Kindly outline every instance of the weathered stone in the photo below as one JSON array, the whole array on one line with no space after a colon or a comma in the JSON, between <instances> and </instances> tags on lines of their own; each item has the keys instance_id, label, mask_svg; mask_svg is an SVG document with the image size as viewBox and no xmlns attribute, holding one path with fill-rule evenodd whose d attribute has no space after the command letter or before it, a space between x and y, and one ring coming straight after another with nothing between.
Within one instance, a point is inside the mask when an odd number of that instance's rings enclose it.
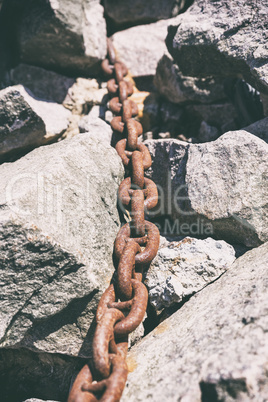
<instances>
[{"instance_id":1,"label":"weathered stone","mask_svg":"<svg viewBox=\"0 0 268 402\"><path fill-rule=\"evenodd\" d=\"M191 298L182 308L162 323L129 352L128 357L129 373L128 382L123 394L122 402L129 402L151 400L155 402L170 401L235 401L265 401L268 397L267 363L268 355L268 314L268 284L267 275L268 253L268 242L260 247L248 252L238 259L222 277Z\"/></svg>"},{"instance_id":2,"label":"weathered stone","mask_svg":"<svg viewBox=\"0 0 268 402\"><path fill-rule=\"evenodd\" d=\"M184 110L185 110L185 120L186 122L184 131L191 136L197 137L200 133L201 125L203 120L207 125L218 128L219 134L223 134L228 131L232 131L236 130L240 128L238 121L238 115L235 107L232 103L228 102L222 102L209 105L205 104L197 104L187 105ZM202 143L202 134L200 140Z\"/></svg>"},{"instance_id":3,"label":"weathered stone","mask_svg":"<svg viewBox=\"0 0 268 402\"><path fill-rule=\"evenodd\" d=\"M199 131L198 134L198 141L203 143L204 142L208 142L216 140L220 135L221 134L218 128L213 126L208 125L205 121L202 121L200 125Z\"/></svg>"},{"instance_id":4,"label":"weathered stone","mask_svg":"<svg viewBox=\"0 0 268 402\"><path fill-rule=\"evenodd\" d=\"M229 268L235 259L235 249L224 241L217 241L210 238L202 240L187 237L179 242L174 241L159 250L157 255L153 261L146 276L146 283L149 293L149 300L152 306L158 311L171 306L175 303L180 303L186 298L201 290L210 283L214 281Z\"/></svg>"},{"instance_id":5,"label":"weathered stone","mask_svg":"<svg viewBox=\"0 0 268 402\"><path fill-rule=\"evenodd\" d=\"M169 56L165 54L160 60L157 66L156 74L154 78L154 83L158 91L169 101L175 103L196 102L209 103L224 99L226 96L224 92L223 82L222 78L216 78L210 77L202 78L198 78L186 76L181 73L178 67Z\"/></svg>"},{"instance_id":6,"label":"weathered stone","mask_svg":"<svg viewBox=\"0 0 268 402\"><path fill-rule=\"evenodd\" d=\"M79 122L79 129L81 133L87 132L88 133L101 141L103 141L108 144L111 144L112 137L113 131L110 125L108 124L101 118L102 108L101 106L94 106L88 115L84 116Z\"/></svg>"},{"instance_id":7,"label":"weathered stone","mask_svg":"<svg viewBox=\"0 0 268 402\"><path fill-rule=\"evenodd\" d=\"M268 117L265 118L250 125L242 129L244 130L252 134L253 134L262 139L267 143L268 143Z\"/></svg>"},{"instance_id":8,"label":"weathered stone","mask_svg":"<svg viewBox=\"0 0 268 402\"><path fill-rule=\"evenodd\" d=\"M28 399L23 402L55 402L57 401L47 400L45 401L40 399L33 398L29 399Z\"/></svg>"},{"instance_id":9,"label":"weathered stone","mask_svg":"<svg viewBox=\"0 0 268 402\"><path fill-rule=\"evenodd\" d=\"M0 167L1 173L0 255L1 279L2 290L1 295L0 348L26 348L30 350L84 357L90 355L90 345L94 328L93 320L100 293L107 287L114 270L112 260L113 242L119 226L118 212L116 208L117 188L123 177L123 169L120 159L114 149L89 134L81 134L72 139L37 149L12 164L4 164Z\"/></svg>"},{"instance_id":10,"label":"weathered stone","mask_svg":"<svg viewBox=\"0 0 268 402\"><path fill-rule=\"evenodd\" d=\"M73 113L78 114L87 114L92 106L97 105L106 104L109 98L108 95L107 97L108 92L106 87L100 87L96 79L77 78L76 82L73 85L68 91L68 94L65 99L63 103L66 108L70 109Z\"/></svg>"},{"instance_id":11,"label":"weathered stone","mask_svg":"<svg viewBox=\"0 0 268 402\"><path fill-rule=\"evenodd\" d=\"M116 33L111 37L119 59L126 64L131 74L135 77L155 75L157 65L163 54L167 52L165 43L165 39L167 34L167 29L170 24L175 23L177 17L167 20L162 20L152 24L136 26Z\"/></svg>"},{"instance_id":12,"label":"weathered stone","mask_svg":"<svg viewBox=\"0 0 268 402\"><path fill-rule=\"evenodd\" d=\"M220 138L213 142L202 144L190 144L177 140L154 140L146 142L153 159L153 165L148 171L147 176L153 179L159 187L159 203L155 210L150 211L151 216L169 216L175 221L171 229L179 234L193 236L211 236L223 239L230 243L241 243L249 247L254 247L268 240L267 186L268 164L268 147L265 142L243 130L225 133Z\"/></svg>"},{"instance_id":13,"label":"weathered stone","mask_svg":"<svg viewBox=\"0 0 268 402\"><path fill-rule=\"evenodd\" d=\"M188 1L186 0L149 0L145 2L141 0L135 0L131 2L127 2L123 0L104 0L104 6L105 12L111 19L116 25L127 24L137 24L146 23L156 21L162 19L167 19L177 15L179 11L183 8Z\"/></svg>"},{"instance_id":14,"label":"weathered stone","mask_svg":"<svg viewBox=\"0 0 268 402\"><path fill-rule=\"evenodd\" d=\"M17 39L20 52L21 60L28 64L38 65L50 69L56 69L68 74L88 74L98 72L100 61L106 56L106 26L103 14L103 8L100 4L100 0L72 0L67 2L63 0L39 0L38 2L29 0L20 1L19 7L21 11L17 29ZM13 0L9 2L9 7L13 9L19 1Z\"/></svg>"},{"instance_id":15,"label":"weathered stone","mask_svg":"<svg viewBox=\"0 0 268 402\"><path fill-rule=\"evenodd\" d=\"M59 103L63 102L68 92L68 90L74 83L74 79L66 77L51 71L46 70L42 68L28 65L25 64L21 64L16 67L10 71L9 75L10 79L12 85L20 84L30 89L34 96L39 98L43 100L51 101Z\"/></svg>"},{"instance_id":16,"label":"weathered stone","mask_svg":"<svg viewBox=\"0 0 268 402\"><path fill-rule=\"evenodd\" d=\"M220 76L241 76L254 87L261 92L268 94L268 70L267 21L268 6L267 2L262 2L239 0L232 1L231 8L229 0L218 1L200 0L195 2L183 15L177 17L177 25L170 28L167 40L167 47L183 74L197 77Z\"/></svg>"},{"instance_id":17,"label":"weathered stone","mask_svg":"<svg viewBox=\"0 0 268 402\"><path fill-rule=\"evenodd\" d=\"M61 105L55 103L42 101L35 99L29 90L20 85L6 88L0 91L0 124L1 146L0 155L2 159L9 155L15 155L19 152L48 143L60 137L67 128L69 123L70 112Z\"/></svg>"}]
</instances>

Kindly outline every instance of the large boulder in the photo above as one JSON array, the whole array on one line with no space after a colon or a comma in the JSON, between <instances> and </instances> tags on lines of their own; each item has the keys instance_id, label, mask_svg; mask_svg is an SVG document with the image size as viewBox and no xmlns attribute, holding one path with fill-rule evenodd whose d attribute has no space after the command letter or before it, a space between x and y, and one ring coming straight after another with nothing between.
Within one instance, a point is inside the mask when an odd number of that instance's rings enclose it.
<instances>
[{"instance_id":1,"label":"large boulder","mask_svg":"<svg viewBox=\"0 0 268 402\"><path fill-rule=\"evenodd\" d=\"M30 89L31 92L38 98L45 100L59 103L63 103L64 100L68 92L68 90L74 83L74 79L66 77L56 73L39 67L24 64L20 64L9 72L9 78L12 85L18 85L20 84Z\"/></svg>"},{"instance_id":2,"label":"large boulder","mask_svg":"<svg viewBox=\"0 0 268 402\"><path fill-rule=\"evenodd\" d=\"M170 242L165 246L160 248L147 273L145 282L149 293L149 301L156 311L160 311L164 309L180 303L209 284L214 281L228 269L235 260L235 249L224 241L217 241L211 238L208 238L204 240L187 237L180 241L174 241Z\"/></svg>"},{"instance_id":3,"label":"large boulder","mask_svg":"<svg viewBox=\"0 0 268 402\"><path fill-rule=\"evenodd\" d=\"M0 344L1 354L1 374L8 373L12 379L14 372L19 389L23 382L23 387L29 391L32 380L43 377L42 386L34 386L41 394L36 396L45 399L66 399L70 378L77 363L69 356L90 357L92 336L94 331L94 315L101 294L110 282L114 270L112 256L114 239L119 227L119 220L116 204L118 186L123 177L123 166L115 150L94 136L94 132L79 135L72 139L44 147L38 148L16 162L3 164L0 168L1 205L0 226L1 308ZM10 398L16 390L12 390L11 382L4 383L4 391L10 393ZM44 362L34 374L36 362L40 360ZM59 383L59 389L54 396L53 391ZM41 393L40 388L46 388L46 392ZM18 363L10 365L14 358Z\"/></svg>"},{"instance_id":4,"label":"large boulder","mask_svg":"<svg viewBox=\"0 0 268 402\"><path fill-rule=\"evenodd\" d=\"M199 78L183 75L177 66L169 55L165 54L159 61L157 67L154 79L154 83L159 93L171 102L181 104L179 103L195 102L210 103L227 98L224 92L223 82L222 78L207 77L205 78Z\"/></svg>"},{"instance_id":5,"label":"large boulder","mask_svg":"<svg viewBox=\"0 0 268 402\"><path fill-rule=\"evenodd\" d=\"M57 140L63 133L67 129L71 112L66 109L61 105L51 102L47 102L36 99L30 91L21 85L6 88L0 91L0 139L1 145L0 160L4 160L8 157L15 157L32 148Z\"/></svg>"},{"instance_id":6,"label":"large boulder","mask_svg":"<svg viewBox=\"0 0 268 402\"><path fill-rule=\"evenodd\" d=\"M268 70L267 21L268 6L267 2L262 2L239 0L235 0L230 3L228 0L216 1L200 0L194 2L190 8L182 15L177 17L177 25L170 27L167 39L167 47L183 74L196 77L217 76L241 76L254 87L261 92L268 94Z\"/></svg>"},{"instance_id":7,"label":"large boulder","mask_svg":"<svg viewBox=\"0 0 268 402\"><path fill-rule=\"evenodd\" d=\"M170 401L196 402L207 401L264 401L268 399L267 363L268 359L268 314L268 283L267 276L268 254L268 242L260 247L248 252L234 262L231 268L214 283L208 286L185 303L182 308L162 323L129 352L128 357L129 372L127 385L123 393L122 402L129 402L151 400L155 402Z\"/></svg>"},{"instance_id":8,"label":"large boulder","mask_svg":"<svg viewBox=\"0 0 268 402\"><path fill-rule=\"evenodd\" d=\"M176 15L190 1L186 0L149 0L145 2L142 0L136 0L129 2L124 1L126 0L104 0L104 8L107 15L116 25L129 24L133 25L138 24L146 23L163 19L167 19L172 17Z\"/></svg>"},{"instance_id":9,"label":"large boulder","mask_svg":"<svg viewBox=\"0 0 268 402\"><path fill-rule=\"evenodd\" d=\"M253 134L262 139L267 143L268 143L268 117L265 118L254 123L244 128L244 130L252 134Z\"/></svg>"},{"instance_id":10,"label":"large boulder","mask_svg":"<svg viewBox=\"0 0 268 402\"><path fill-rule=\"evenodd\" d=\"M241 243L249 247L254 247L268 240L267 185L268 163L268 146L264 141L244 130L225 133L220 138L213 142L201 144L190 144L177 140L149 140L145 142L148 147L153 159L153 165L148 171L147 176L153 179L159 187L159 203L155 210L151 212L152 216L167 216L173 219L172 232L185 235L204 236L211 236L226 240L231 243ZM167 228L166 219L160 228L164 233ZM180 233L184 224L184 233ZM188 224L188 233L185 229Z\"/></svg>"},{"instance_id":11,"label":"large boulder","mask_svg":"<svg viewBox=\"0 0 268 402\"><path fill-rule=\"evenodd\" d=\"M20 53L21 60L26 63L40 66L69 74L88 74L98 72L100 61L106 56L106 24L103 15L103 8L100 4L100 0L72 0L67 2L63 0L40 0L36 1L30 0L13 0L8 3L10 13L14 15L14 10L20 10L20 14L17 18L16 26L17 41Z\"/></svg>"},{"instance_id":12,"label":"large boulder","mask_svg":"<svg viewBox=\"0 0 268 402\"><path fill-rule=\"evenodd\" d=\"M115 33L111 38L115 47L118 57L126 64L129 69L131 74L136 77L155 75L158 62L167 51L165 43L165 39L167 35L169 25L176 22L177 17L167 20L161 20L157 22L145 25L141 25L126 29Z\"/></svg>"}]
</instances>

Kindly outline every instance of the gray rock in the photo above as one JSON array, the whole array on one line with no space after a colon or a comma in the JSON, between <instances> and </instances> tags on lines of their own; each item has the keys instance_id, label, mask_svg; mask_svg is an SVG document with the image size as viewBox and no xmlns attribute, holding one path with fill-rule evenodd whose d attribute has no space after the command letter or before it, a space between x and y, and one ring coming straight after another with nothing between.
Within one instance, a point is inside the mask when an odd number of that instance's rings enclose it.
<instances>
[{"instance_id":1,"label":"gray rock","mask_svg":"<svg viewBox=\"0 0 268 402\"><path fill-rule=\"evenodd\" d=\"M186 115L185 118L188 124L187 129L188 135L195 137L199 135L201 129L201 137L200 141L202 142L202 129L201 125L204 120L207 125L218 128L219 134L223 134L228 131L232 131L240 129L238 122L238 115L235 107L232 103L228 102L220 102L209 105L205 104L195 104L187 105L184 110Z\"/></svg>"},{"instance_id":2,"label":"gray rock","mask_svg":"<svg viewBox=\"0 0 268 402\"><path fill-rule=\"evenodd\" d=\"M172 226L166 219L160 228L163 233L169 232L196 237L201 236L210 236L223 239L230 243L241 243L249 247L254 247L268 240L267 207L267 198L268 148L265 142L243 130L224 134L214 142L202 144L190 144L177 140L152 140L146 142L153 159L153 165L148 171L147 176L153 179L159 187L159 205L150 214L156 216L170 216L173 221Z\"/></svg>"},{"instance_id":3,"label":"gray rock","mask_svg":"<svg viewBox=\"0 0 268 402\"><path fill-rule=\"evenodd\" d=\"M19 152L51 142L61 136L68 126L71 113L61 105L55 103L42 101L34 98L30 91L20 85L6 88L0 91L0 125L1 147L0 155L2 159L7 155L15 155Z\"/></svg>"},{"instance_id":4,"label":"gray rock","mask_svg":"<svg viewBox=\"0 0 268 402\"><path fill-rule=\"evenodd\" d=\"M129 352L128 357L129 373L127 386L124 391L122 402L151 400L155 402L170 401L196 402L207 401L265 401L268 397L267 363L268 355L268 314L268 283L267 278L268 242L260 247L248 252L238 259L222 277L190 299L182 308L162 323Z\"/></svg>"},{"instance_id":5,"label":"gray rock","mask_svg":"<svg viewBox=\"0 0 268 402\"><path fill-rule=\"evenodd\" d=\"M51 101L59 103L63 103L64 100L68 92L68 90L74 83L74 79L66 77L51 71L46 70L42 68L28 65L24 64L19 64L18 66L11 70L9 74L10 80L12 85L20 84L30 89L34 96L39 98L43 100Z\"/></svg>"},{"instance_id":6,"label":"gray rock","mask_svg":"<svg viewBox=\"0 0 268 402\"><path fill-rule=\"evenodd\" d=\"M267 28L267 20L268 6L267 2L262 2L239 0L232 1L231 8L229 0L217 1L201 0L195 2L184 14L178 17L177 26L170 29L167 41L167 47L183 74L198 77L221 76L241 76L256 89L268 95L268 65Z\"/></svg>"},{"instance_id":7,"label":"gray rock","mask_svg":"<svg viewBox=\"0 0 268 402\"><path fill-rule=\"evenodd\" d=\"M90 110L92 106L97 105L106 105L109 99L108 95L107 87L101 87L96 79L77 78L74 84L69 88L68 93L63 103L66 108L70 109L73 113L78 114L87 114Z\"/></svg>"},{"instance_id":8,"label":"gray rock","mask_svg":"<svg viewBox=\"0 0 268 402\"><path fill-rule=\"evenodd\" d=\"M202 143L204 142L208 142L216 140L220 135L221 134L217 127L212 126L208 125L205 121L202 121L200 125L199 131L198 134L198 141Z\"/></svg>"},{"instance_id":9,"label":"gray rock","mask_svg":"<svg viewBox=\"0 0 268 402\"><path fill-rule=\"evenodd\" d=\"M175 15L184 7L188 0L150 0L146 2L139 0L135 0L131 2L127 2L123 0L104 0L104 7L106 14L110 17L112 21L118 25L127 23L129 24L146 23L162 19L166 19L170 18Z\"/></svg>"},{"instance_id":10,"label":"gray rock","mask_svg":"<svg viewBox=\"0 0 268 402\"><path fill-rule=\"evenodd\" d=\"M20 5L22 8L17 30L17 38L20 52L21 60L28 64L38 65L46 68L59 70L68 74L89 74L98 72L100 61L106 56L106 24L103 15L103 8L98 0L72 0L67 2L63 0L41 0L37 2L24 0ZM9 7L16 5L17 0L13 0L9 2Z\"/></svg>"},{"instance_id":11,"label":"gray rock","mask_svg":"<svg viewBox=\"0 0 268 402\"><path fill-rule=\"evenodd\" d=\"M29 399L28 399L23 402L55 402L57 401L47 400L45 401L40 399L33 398Z\"/></svg>"},{"instance_id":12,"label":"gray rock","mask_svg":"<svg viewBox=\"0 0 268 402\"><path fill-rule=\"evenodd\" d=\"M201 290L210 283L214 281L228 269L235 260L235 251L232 246L223 241L217 241L211 238L201 240L188 237L179 242L175 241L162 248L160 248L157 255L151 264L146 277L146 283L149 293L149 300L151 305L158 311L171 306L175 303L180 303L186 298Z\"/></svg>"},{"instance_id":13,"label":"gray rock","mask_svg":"<svg viewBox=\"0 0 268 402\"><path fill-rule=\"evenodd\" d=\"M255 135L263 140L267 143L268 143L268 117L265 118L254 123L242 129L250 133Z\"/></svg>"},{"instance_id":14,"label":"gray rock","mask_svg":"<svg viewBox=\"0 0 268 402\"><path fill-rule=\"evenodd\" d=\"M90 347L94 326L93 319L100 294L108 285L114 270L112 261L113 243L119 227L119 219L116 207L117 189L123 177L123 168L119 157L114 149L89 134L81 134L72 139L37 149L12 164L1 165L0 232L1 301L0 348L25 348L34 351L84 357L90 356Z\"/></svg>"},{"instance_id":15,"label":"gray rock","mask_svg":"<svg viewBox=\"0 0 268 402\"><path fill-rule=\"evenodd\" d=\"M167 20L162 20L155 23L133 27L116 33L111 37L119 59L126 64L131 74L135 77L155 75L157 65L163 54L167 52L166 47L165 40L167 33L167 29L170 24L175 23L177 17Z\"/></svg>"},{"instance_id":16,"label":"gray rock","mask_svg":"<svg viewBox=\"0 0 268 402\"><path fill-rule=\"evenodd\" d=\"M226 98L223 87L223 80L218 78L209 77L203 78L199 78L186 76L181 73L178 67L168 55L164 55L160 60L157 66L156 74L154 78L154 83L158 91L169 101L175 103L195 102L210 103Z\"/></svg>"},{"instance_id":17,"label":"gray rock","mask_svg":"<svg viewBox=\"0 0 268 402\"><path fill-rule=\"evenodd\" d=\"M113 131L110 125L108 124L101 118L102 108L101 106L94 106L88 115L82 117L79 123L79 129L81 133L87 132L93 137L110 145L112 139Z\"/></svg>"}]
</instances>

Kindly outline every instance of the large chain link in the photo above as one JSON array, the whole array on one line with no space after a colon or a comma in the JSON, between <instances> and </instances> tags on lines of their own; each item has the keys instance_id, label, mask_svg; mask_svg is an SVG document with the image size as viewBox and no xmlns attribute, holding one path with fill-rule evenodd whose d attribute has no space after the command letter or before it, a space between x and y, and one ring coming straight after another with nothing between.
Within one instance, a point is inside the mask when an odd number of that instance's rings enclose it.
<instances>
[{"instance_id":1,"label":"large chain link","mask_svg":"<svg viewBox=\"0 0 268 402\"><path fill-rule=\"evenodd\" d=\"M152 163L150 153L144 144L138 142L138 138L143 132L141 124L133 118L138 115L138 108L135 102L127 98L133 93L133 84L125 78L128 73L127 67L117 59L115 50L111 41L108 39L108 56L102 63L102 69L107 76L114 77L109 79L107 86L109 93L112 98L109 103L109 107L116 115L111 122L112 129L121 135L121 139L116 143L116 149L126 169L126 173L130 174L120 185L118 195L120 207L129 211L132 220L120 229L115 241L114 252L118 260L117 273L117 279L115 283L110 285L102 296L98 306L96 317L97 325L93 341L93 368L86 364L78 375L72 387L69 397L67 402L91 402L95 401L110 402L119 401L125 385L128 371L126 361L126 357L128 346L128 335L138 327L142 321L146 311L148 299L148 292L142 281L144 268L148 266L157 253L160 239L160 235L156 226L150 222L145 220L145 212L156 206L158 199L158 194L156 186L153 181L144 177L144 170L148 169Z\"/></svg>"}]
</instances>

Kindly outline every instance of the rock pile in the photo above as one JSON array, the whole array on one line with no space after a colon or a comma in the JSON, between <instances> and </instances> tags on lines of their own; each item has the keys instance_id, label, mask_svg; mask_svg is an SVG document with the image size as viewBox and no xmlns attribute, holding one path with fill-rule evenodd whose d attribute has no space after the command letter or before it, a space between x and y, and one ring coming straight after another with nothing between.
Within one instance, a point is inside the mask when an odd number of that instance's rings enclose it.
<instances>
[{"instance_id":1,"label":"rock pile","mask_svg":"<svg viewBox=\"0 0 268 402\"><path fill-rule=\"evenodd\" d=\"M159 203L146 217L158 225L162 235L159 252L144 274L149 300L146 319L131 342L128 360L130 375L121 401L248 401L268 399L267 359L268 341L267 305L268 207L268 87L267 2L236 0L232 2L202 0L150 1L76 0L0 0L0 268L1 272L0 321L0 374L1 402L65 401L72 382L86 359L90 359L95 322L95 311L102 292L110 282L114 272L113 243L119 228L129 217L117 205L117 191L125 173L121 161L112 146L119 140L110 127L112 115L107 106L109 100L106 77L101 73L100 65L106 54L106 36L110 36L119 57L128 67L137 84L133 97L138 104L140 120L145 130L143 138L154 162L147 175L158 185Z\"/></svg>"}]
</instances>

